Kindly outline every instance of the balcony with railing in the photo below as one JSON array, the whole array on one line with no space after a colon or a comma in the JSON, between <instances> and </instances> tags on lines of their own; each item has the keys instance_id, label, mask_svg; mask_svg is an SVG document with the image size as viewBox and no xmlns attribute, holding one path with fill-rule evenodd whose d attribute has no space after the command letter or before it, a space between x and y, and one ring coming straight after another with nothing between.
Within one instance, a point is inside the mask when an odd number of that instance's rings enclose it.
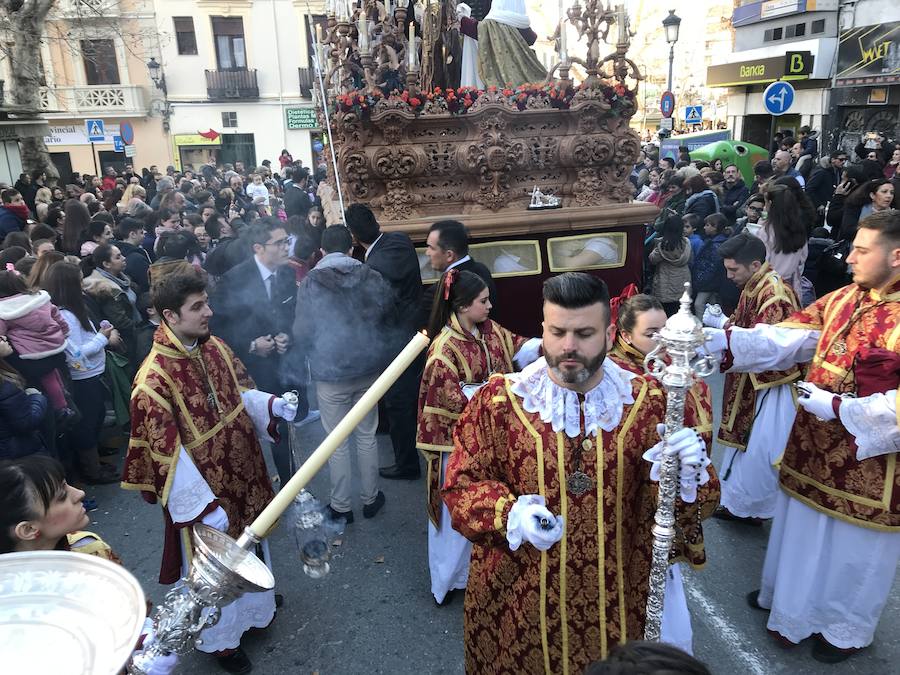
<instances>
[{"instance_id":1,"label":"balcony with railing","mask_svg":"<svg viewBox=\"0 0 900 675\"><path fill-rule=\"evenodd\" d=\"M148 108L143 87L136 85L87 85L70 87L42 87L40 91L41 108L49 115L60 113L70 115L102 115L107 114L130 115L147 115Z\"/></svg>"},{"instance_id":2,"label":"balcony with railing","mask_svg":"<svg viewBox=\"0 0 900 675\"><path fill-rule=\"evenodd\" d=\"M251 100L259 98L259 90L257 80L257 70L205 70L206 77L208 98L215 101L228 100Z\"/></svg>"},{"instance_id":3,"label":"balcony with railing","mask_svg":"<svg viewBox=\"0 0 900 675\"><path fill-rule=\"evenodd\" d=\"M313 68L298 67L299 87L302 98L312 98L312 92L315 87L315 72Z\"/></svg>"}]
</instances>

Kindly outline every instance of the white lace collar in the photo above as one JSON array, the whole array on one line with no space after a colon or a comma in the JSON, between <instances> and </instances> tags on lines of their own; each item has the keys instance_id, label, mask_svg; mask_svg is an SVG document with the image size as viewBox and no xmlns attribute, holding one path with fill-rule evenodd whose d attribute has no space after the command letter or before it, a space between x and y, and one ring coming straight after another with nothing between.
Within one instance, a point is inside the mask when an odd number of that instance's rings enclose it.
<instances>
[{"instance_id":1,"label":"white lace collar","mask_svg":"<svg viewBox=\"0 0 900 675\"><path fill-rule=\"evenodd\" d=\"M548 373L546 359L542 357L519 372L508 376L512 383L511 391L523 399L523 406L526 411L538 414L543 422L550 424L555 432L564 431L568 437L575 438L581 434L579 397L576 392L562 387L553 382ZM586 393L584 406L586 435L595 436L598 427L608 432L616 428L621 421L624 405L634 403L630 381L637 375L621 368L607 357L602 365L604 375L600 383L594 388Z\"/></svg>"}]
</instances>

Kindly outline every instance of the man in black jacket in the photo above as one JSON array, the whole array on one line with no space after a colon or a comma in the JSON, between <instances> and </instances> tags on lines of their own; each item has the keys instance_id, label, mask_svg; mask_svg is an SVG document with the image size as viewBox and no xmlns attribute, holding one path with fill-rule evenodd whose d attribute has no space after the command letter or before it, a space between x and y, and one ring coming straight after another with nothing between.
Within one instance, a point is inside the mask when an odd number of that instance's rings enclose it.
<instances>
[{"instance_id":1,"label":"man in black jacket","mask_svg":"<svg viewBox=\"0 0 900 675\"><path fill-rule=\"evenodd\" d=\"M150 291L149 277L150 257L146 250L141 246L145 232L145 225L143 221L130 217L124 217L115 229L117 239L114 243L126 259L125 274L137 285L140 292L144 293Z\"/></svg>"},{"instance_id":2,"label":"man in black jacket","mask_svg":"<svg viewBox=\"0 0 900 675\"><path fill-rule=\"evenodd\" d=\"M364 204L353 204L345 211L345 220L357 244L365 248L365 261L368 266L378 271L391 287L397 315L401 323L388 351L392 359L400 351L413 334L424 326L425 320L421 312L422 280L416 251L408 235L400 232L382 233L372 211ZM419 384L424 363L424 353L407 369L386 394L385 401L396 464L379 470L381 477L392 479L417 479L421 475L416 445L416 431Z\"/></svg>"},{"instance_id":3,"label":"man in black jacket","mask_svg":"<svg viewBox=\"0 0 900 675\"><path fill-rule=\"evenodd\" d=\"M721 202L721 211L728 219L733 226L737 217L737 210L746 200L750 194L749 190L741 177L740 171L736 165L730 164L724 168L724 190Z\"/></svg>"},{"instance_id":4,"label":"man in black jacket","mask_svg":"<svg viewBox=\"0 0 900 675\"><path fill-rule=\"evenodd\" d=\"M293 171L293 181L285 189L284 196L285 212L288 217L297 216L305 220L313 204L307 192L307 188L309 173L307 169L303 168L298 168Z\"/></svg>"},{"instance_id":5,"label":"man in black jacket","mask_svg":"<svg viewBox=\"0 0 900 675\"><path fill-rule=\"evenodd\" d=\"M813 171L804 189L819 213L823 213L826 205L833 198L836 187L840 184L843 171L846 165L847 155L844 151L838 150L831 156L828 167L819 167Z\"/></svg>"},{"instance_id":6,"label":"man in black jacket","mask_svg":"<svg viewBox=\"0 0 900 675\"><path fill-rule=\"evenodd\" d=\"M426 243L426 253L433 269L442 274L452 268L462 271L470 271L480 276L488 287L492 308L490 312L491 318L496 318L497 304L497 291L491 273L485 265L472 259L469 254L468 233L464 225L457 220L444 220L434 223L430 228ZM433 301L433 287L423 295L424 317L429 318Z\"/></svg>"},{"instance_id":7,"label":"man in black jacket","mask_svg":"<svg viewBox=\"0 0 900 675\"><path fill-rule=\"evenodd\" d=\"M257 219L248 229L247 239L252 247L253 256L232 268L219 279L210 302L214 312L210 325L213 332L224 338L236 355L244 364L259 389L274 392L297 389L303 393L302 367L292 361L291 343L296 301L296 283L294 274L287 265L289 254L289 239L281 221L273 217ZM280 433L281 439L272 450L282 486L290 479L290 452L287 442L288 433ZM302 420L306 414L305 396L301 396L301 405L296 420Z\"/></svg>"}]
</instances>

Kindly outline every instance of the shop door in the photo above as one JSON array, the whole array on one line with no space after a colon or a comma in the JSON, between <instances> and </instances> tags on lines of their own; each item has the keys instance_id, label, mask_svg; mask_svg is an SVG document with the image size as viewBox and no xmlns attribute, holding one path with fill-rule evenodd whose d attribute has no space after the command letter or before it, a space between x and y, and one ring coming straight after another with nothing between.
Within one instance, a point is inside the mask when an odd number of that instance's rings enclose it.
<instances>
[{"instance_id":1,"label":"shop door","mask_svg":"<svg viewBox=\"0 0 900 675\"><path fill-rule=\"evenodd\" d=\"M66 152L50 152L50 157L60 176L58 184L62 186L70 183L73 170L71 160L70 153Z\"/></svg>"},{"instance_id":2,"label":"shop door","mask_svg":"<svg viewBox=\"0 0 900 675\"><path fill-rule=\"evenodd\" d=\"M243 162L246 169L251 170L257 168L256 160L254 134L223 134L221 137L221 151L219 157L219 161L224 164L229 163L233 165L237 160Z\"/></svg>"},{"instance_id":3,"label":"shop door","mask_svg":"<svg viewBox=\"0 0 900 675\"><path fill-rule=\"evenodd\" d=\"M117 174L124 173L126 165L132 162L123 152L107 151L98 151L100 167L100 175L103 176L107 167L113 167Z\"/></svg>"}]
</instances>

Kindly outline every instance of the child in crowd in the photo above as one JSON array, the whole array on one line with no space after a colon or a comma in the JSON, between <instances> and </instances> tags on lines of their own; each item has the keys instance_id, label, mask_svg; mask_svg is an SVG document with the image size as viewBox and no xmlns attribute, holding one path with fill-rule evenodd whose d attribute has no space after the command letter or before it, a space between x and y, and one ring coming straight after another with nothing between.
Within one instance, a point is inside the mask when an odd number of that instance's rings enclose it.
<instances>
[{"instance_id":1,"label":"child in crowd","mask_svg":"<svg viewBox=\"0 0 900 675\"><path fill-rule=\"evenodd\" d=\"M690 243L694 260L696 260L703 243L703 238L698 232L702 223L700 216L693 213L683 215L682 219L684 226L683 235Z\"/></svg>"},{"instance_id":2,"label":"child in crowd","mask_svg":"<svg viewBox=\"0 0 900 675\"><path fill-rule=\"evenodd\" d=\"M704 239L701 247L694 261L693 268L692 289L695 294L694 311L697 316L702 316L706 304L718 302L718 294L727 277L723 262L718 253L719 246L727 239L725 229L728 223L727 218L722 213L714 213L707 216L704 220Z\"/></svg>"},{"instance_id":3,"label":"child in crowd","mask_svg":"<svg viewBox=\"0 0 900 675\"><path fill-rule=\"evenodd\" d=\"M64 351L69 328L45 290L33 291L26 285L25 278L9 264L0 274L0 335L5 335L18 356L14 365L27 379L39 381L59 421L63 426L76 415L67 403L62 379L57 367L65 367Z\"/></svg>"},{"instance_id":4,"label":"child in crowd","mask_svg":"<svg viewBox=\"0 0 900 675\"><path fill-rule=\"evenodd\" d=\"M257 203L257 198L262 198L262 202L267 208L269 205L269 189L264 185L262 176L256 172L250 176L251 182L245 189L246 194L250 197L253 203Z\"/></svg>"}]
</instances>

